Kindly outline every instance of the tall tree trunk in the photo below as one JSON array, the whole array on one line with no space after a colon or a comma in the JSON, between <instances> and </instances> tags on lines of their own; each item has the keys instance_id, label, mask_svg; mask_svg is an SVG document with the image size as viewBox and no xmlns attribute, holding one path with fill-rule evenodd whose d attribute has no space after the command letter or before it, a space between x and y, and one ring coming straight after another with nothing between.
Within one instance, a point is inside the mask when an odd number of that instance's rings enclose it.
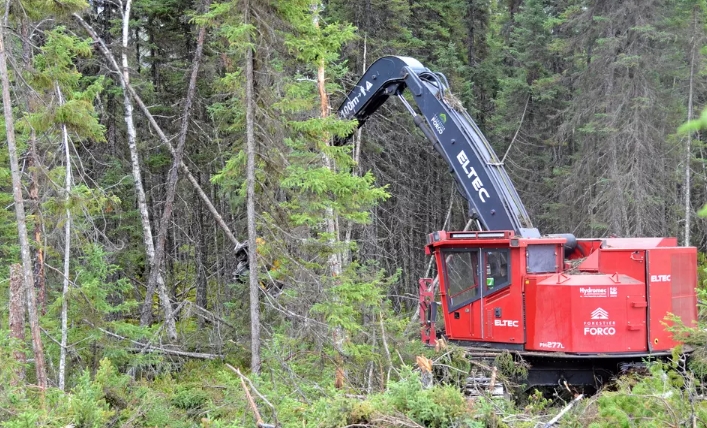
<instances>
[{"instance_id":1,"label":"tall tree trunk","mask_svg":"<svg viewBox=\"0 0 707 428\"><path fill-rule=\"evenodd\" d=\"M256 150L254 132L254 114L255 110L254 91L253 49L249 46L246 53L246 115L247 185L247 217L248 239L249 285L250 297L251 339L251 369L252 373L258 373L261 365L260 344L260 319L257 244L256 240L257 236L255 212L255 154ZM244 24L250 23L250 0L246 0ZM248 44L250 44L250 36L248 36Z\"/></svg>"},{"instance_id":2,"label":"tall tree trunk","mask_svg":"<svg viewBox=\"0 0 707 428\"><path fill-rule=\"evenodd\" d=\"M71 234L71 212L69 206L72 180L70 152L68 134L66 124L61 124L62 141L65 152L65 202L66 206L65 210L66 216L65 227L64 258L64 273L62 295L61 322L61 344L59 366L59 374L58 385L59 389L64 390L65 384L66 356L68 333L68 296L69 286L70 264ZM64 103L63 95L60 88L57 83L56 91L60 107Z\"/></svg>"},{"instance_id":3,"label":"tall tree trunk","mask_svg":"<svg viewBox=\"0 0 707 428\"><path fill-rule=\"evenodd\" d=\"M206 236L207 228L204 221L203 208L203 204L198 197L195 201L195 217L194 219L196 232L195 247L196 288L196 305L204 309L208 309L208 285L207 272L208 250L206 243ZM199 326L203 328L205 319L199 316ZM198 177L201 178L201 173Z\"/></svg>"},{"instance_id":4,"label":"tall tree trunk","mask_svg":"<svg viewBox=\"0 0 707 428\"><path fill-rule=\"evenodd\" d=\"M44 267L44 247L42 241L42 220L39 199L39 176L38 172L39 164L39 157L37 149L37 140L35 130L30 128L29 147L30 151L29 156L30 175L29 196L34 222L35 260L34 259L35 288L37 289L39 310L44 314L46 309L46 285ZM31 46L29 24L27 17L23 16L20 23L20 28L22 48L22 55L23 65L26 70L30 70L32 66L31 61ZM35 95L31 92L28 94L27 111L33 113L37 102Z\"/></svg>"},{"instance_id":5,"label":"tall tree trunk","mask_svg":"<svg viewBox=\"0 0 707 428\"><path fill-rule=\"evenodd\" d=\"M12 264L10 268L9 301L9 321L10 337L16 340L19 345L24 347L25 335L24 328L25 302L25 296L23 284L22 269L21 264ZM23 349L17 349L12 353L17 362L15 376L12 381L13 385L17 386L25 380L25 371L24 366L26 363L26 357Z\"/></svg>"},{"instance_id":6,"label":"tall tree trunk","mask_svg":"<svg viewBox=\"0 0 707 428\"><path fill-rule=\"evenodd\" d=\"M691 147L692 131L687 134L685 154L684 191L684 216L685 223L683 245L690 246L691 208L690 200L691 194ZM691 45L691 57L689 83L688 106L688 114L687 121L691 120L693 115L694 71L695 67L698 29L697 28L697 12L693 10L694 29L693 33L693 37Z\"/></svg>"},{"instance_id":7,"label":"tall tree trunk","mask_svg":"<svg viewBox=\"0 0 707 428\"><path fill-rule=\"evenodd\" d=\"M39 175L38 171L39 165L39 159L36 142L36 134L33 128L30 132L29 146L30 150L29 156L30 174L29 196L34 222L35 259L34 262L35 286L38 296L38 309L43 315L46 310L46 286L44 264L44 246L42 240L42 219L39 200ZM29 111L34 110L30 106Z\"/></svg>"},{"instance_id":8,"label":"tall tree trunk","mask_svg":"<svg viewBox=\"0 0 707 428\"><path fill-rule=\"evenodd\" d=\"M196 81L203 50L203 46L206 33L206 29L203 25L199 31L192 69L186 96L180 131L172 165L169 172L167 183L166 197L157 235L155 253L148 282L148 293L156 287L163 307L166 330L172 340L177 340L177 332L172 309L167 290L163 282L160 283L159 278L164 265L166 240L171 221L178 178L178 171L182 162L193 100L196 89ZM141 324L145 325L149 322L152 300L150 295L145 301L142 309ZM211 0L203 0L202 11L208 10Z\"/></svg>"},{"instance_id":9,"label":"tall tree trunk","mask_svg":"<svg viewBox=\"0 0 707 428\"><path fill-rule=\"evenodd\" d=\"M43 391L47 386L47 380L44 356L36 304L36 296L34 290L34 279L32 262L30 254L30 248L27 230L21 179L12 111L6 53L4 42L4 34L0 29L0 82L2 86L2 96L7 142L12 180L14 204L20 244L20 250L22 262L23 277L27 300L27 304L35 361L37 384Z\"/></svg>"}]
</instances>

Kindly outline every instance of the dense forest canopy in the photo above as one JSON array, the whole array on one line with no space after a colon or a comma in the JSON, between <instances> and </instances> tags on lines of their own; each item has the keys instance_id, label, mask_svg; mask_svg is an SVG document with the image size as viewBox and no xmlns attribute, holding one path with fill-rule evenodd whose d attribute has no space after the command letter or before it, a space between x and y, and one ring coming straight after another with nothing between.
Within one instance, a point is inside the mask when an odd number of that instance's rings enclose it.
<instances>
[{"instance_id":1,"label":"dense forest canopy","mask_svg":"<svg viewBox=\"0 0 707 428\"><path fill-rule=\"evenodd\" d=\"M280 408L283 425L342 426L356 423L355 411L370 424L380 409L395 409L377 425L448 426L470 411L454 387L435 387L436 396L422 390L409 367L422 352L409 319L416 308L417 278L435 274L423 250L427 233L464 228L469 214L446 165L397 100L386 102L346 146L332 146L332 138L354 132L356 123L337 119L335 110L369 64L384 55L409 56L446 75L456 98L469 111L502 159L537 228L544 233L572 233L579 237L677 236L681 244L707 249L707 223L695 213L707 200L707 153L699 126L677 130L706 106L707 1L699 0L358 0L167 0L5 0L0 55L5 130L0 157L0 320L0 422L5 426L106 426L251 425L252 412L237 374L224 367L224 360L248 373L274 403L255 397L268 419ZM599 409L577 423L591 422L605 408L620 421L621 400L595 401ZM500 404L487 404L470 423L499 423ZM662 367L640 384L647 392L659 387ZM345 399L377 393L382 395L355 405ZM679 414L694 407L665 399ZM344 411L319 424L337 402ZM530 411L544 411L547 403L537 396Z\"/></svg>"}]
</instances>

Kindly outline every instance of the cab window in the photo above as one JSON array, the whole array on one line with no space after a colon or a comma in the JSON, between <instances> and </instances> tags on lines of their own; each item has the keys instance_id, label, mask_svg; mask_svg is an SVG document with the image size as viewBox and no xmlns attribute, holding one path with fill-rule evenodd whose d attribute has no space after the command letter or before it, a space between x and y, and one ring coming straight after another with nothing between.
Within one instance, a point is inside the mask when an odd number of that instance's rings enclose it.
<instances>
[{"instance_id":1,"label":"cab window","mask_svg":"<svg viewBox=\"0 0 707 428\"><path fill-rule=\"evenodd\" d=\"M466 250L462 251L449 251L444 253L448 306L450 312L455 310L479 298L480 297L479 276L479 250Z\"/></svg>"},{"instance_id":2,"label":"cab window","mask_svg":"<svg viewBox=\"0 0 707 428\"><path fill-rule=\"evenodd\" d=\"M510 254L508 249L483 250L483 259L485 286L485 294L495 291L506 286L510 285L510 267L509 258Z\"/></svg>"}]
</instances>

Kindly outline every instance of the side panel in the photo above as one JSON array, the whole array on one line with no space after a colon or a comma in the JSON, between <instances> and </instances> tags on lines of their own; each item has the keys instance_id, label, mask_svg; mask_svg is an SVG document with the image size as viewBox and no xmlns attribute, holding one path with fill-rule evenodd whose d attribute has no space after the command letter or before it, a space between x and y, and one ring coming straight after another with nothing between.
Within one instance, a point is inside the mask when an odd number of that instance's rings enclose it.
<instances>
[{"instance_id":1,"label":"side panel","mask_svg":"<svg viewBox=\"0 0 707 428\"><path fill-rule=\"evenodd\" d=\"M604 284L593 287L572 287L571 293L572 309L572 345L569 351L582 353L625 352L647 351L646 330L646 319L645 284L640 283L632 284L614 284L608 287ZM606 293L586 293L587 289L594 290L606 290Z\"/></svg>"},{"instance_id":2,"label":"side panel","mask_svg":"<svg viewBox=\"0 0 707 428\"><path fill-rule=\"evenodd\" d=\"M692 247L680 247L676 248L656 248L648 251L648 275L649 311L649 339L652 350L667 350L677 345L664 323L672 324L665 319L671 313L679 316L685 325L692 326L697 318L697 301L696 292L697 280L696 249Z\"/></svg>"},{"instance_id":3,"label":"side panel","mask_svg":"<svg viewBox=\"0 0 707 428\"><path fill-rule=\"evenodd\" d=\"M541 276L528 276L524 281L525 288L526 330L526 350L567 352L571 344L571 301L568 287L539 286L538 282L543 281L548 275Z\"/></svg>"},{"instance_id":4,"label":"side panel","mask_svg":"<svg viewBox=\"0 0 707 428\"><path fill-rule=\"evenodd\" d=\"M634 352L647 350L646 333L646 313L645 284L625 275L572 275L558 274L536 282L530 276L526 288L526 304L528 316L528 338L526 349L530 350L578 353Z\"/></svg>"},{"instance_id":5,"label":"side panel","mask_svg":"<svg viewBox=\"0 0 707 428\"><path fill-rule=\"evenodd\" d=\"M479 305L481 301L476 302L458 309L450 313L445 313L445 330L448 338L458 340L481 340L481 332L480 319L476 311L477 319L474 320L472 311L474 307Z\"/></svg>"},{"instance_id":6,"label":"side panel","mask_svg":"<svg viewBox=\"0 0 707 428\"><path fill-rule=\"evenodd\" d=\"M639 281L645 282L646 269L645 250L615 250L599 249L599 272L610 275L616 273L624 274L634 278Z\"/></svg>"}]
</instances>

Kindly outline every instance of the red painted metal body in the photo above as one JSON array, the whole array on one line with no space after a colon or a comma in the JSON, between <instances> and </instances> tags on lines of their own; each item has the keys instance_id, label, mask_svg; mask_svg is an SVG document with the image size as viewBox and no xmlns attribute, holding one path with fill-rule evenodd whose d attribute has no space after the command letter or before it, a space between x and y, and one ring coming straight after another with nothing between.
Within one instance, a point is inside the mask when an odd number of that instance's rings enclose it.
<instances>
[{"instance_id":1,"label":"red painted metal body","mask_svg":"<svg viewBox=\"0 0 707 428\"><path fill-rule=\"evenodd\" d=\"M693 325L697 318L697 299L695 290L697 283L696 248L678 247L675 238L636 238L580 239L566 264L562 237L520 238L508 231L460 232L439 231L429 235L426 251L436 259L439 275L439 290L446 338L462 343L551 355L571 355L650 354L668 351L677 345L667 327L669 314L675 314L687 325ZM429 345L434 343L434 326L429 307L433 291L432 280L426 279L420 282L423 337Z\"/></svg>"}]
</instances>

